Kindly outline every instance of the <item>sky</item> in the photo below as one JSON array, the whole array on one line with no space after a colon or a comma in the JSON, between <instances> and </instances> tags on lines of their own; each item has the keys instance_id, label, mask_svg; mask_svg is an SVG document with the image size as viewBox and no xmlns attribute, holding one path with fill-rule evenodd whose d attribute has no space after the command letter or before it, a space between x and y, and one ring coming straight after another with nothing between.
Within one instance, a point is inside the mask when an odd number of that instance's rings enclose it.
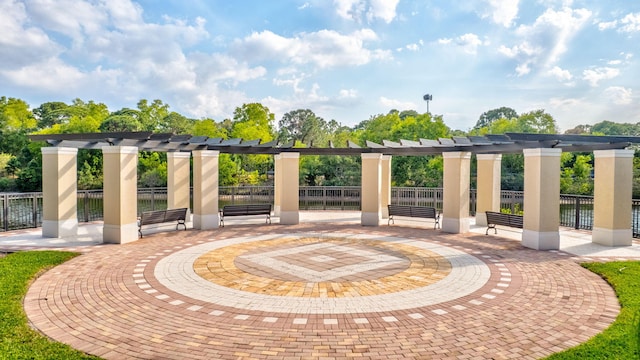
<instances>
[{"instance_id":1,"label":"sky","mask_svg":"<svg viewBox=\"0 0 640 360\"><path fill-rule=\"evenodd\" d=\"M562 132L581 124L593 124L603 121L640 123L640 0L435 0L94 0L0 0L0 96L24 99L33 108L50 101L72 102L74 98L106 104L111 111L135 107L140 99L160 99L178 113L194 119L210 118L219 121L233 117L233 111L245 103L260 102L275 114L276 124L286 112L310 108L317 116L351 126L394 109L441 115L450 129L470 130L483 112L505 106L522 113L542 108L553 116ZM422 96L432 94L432 100L426 103Z\"/></svg>"}]
</instances>

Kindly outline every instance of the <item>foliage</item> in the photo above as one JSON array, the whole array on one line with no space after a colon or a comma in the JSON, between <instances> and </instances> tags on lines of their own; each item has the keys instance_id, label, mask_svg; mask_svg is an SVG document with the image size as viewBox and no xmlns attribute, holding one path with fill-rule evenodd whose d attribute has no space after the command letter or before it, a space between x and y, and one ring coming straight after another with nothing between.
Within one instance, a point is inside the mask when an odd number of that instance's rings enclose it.
<instances>
[{"instance_id":1,"label":"foliage","mask_svg":"<svg viewBox=\"0 0 640 360\"><path fill-rule=\"evenodd\" d=\"M637 359L640 355L640 350L638 346L638 335L640 331L637 320L640 309L640 288L637 280L640 276L640 262L636 261L620 262L596 263L586 263L582 266L600 275L614 288L621 306L621 310L615 322L608 328L585 343L565 351L552 355L547 358L553 360L566 359Z\"/></svg>"},{"instance_id":2,"label":"foliage","mask_svg":"<svg viewBox=\"0 0 640 360\"><path fill-rule=\"evenodd\" d=\"M479 129L485 127L489 127L494 121L502 119L510 120L513 119L518 118L517 112L513 109L509 107L501 107L496 109L490 110L481 114L479 118L474 127L474 129Z\"/></svg>"},{"instance_id":3,"label":"foliage","mask_svg":"<svg viewBox=\"0 0 640 360\"><path fill-rule=\"evenodd\" d=\"M44 251L40 252L21 252L12 254L0 259L0 310L0 358L7 359L97 359L79 352L66 345L52 341L30 328L22 306L22 301L27 292L28 284L38 273L70 259L78 254L55 251Z\"/></svg>"},{"instance_id":4,"label":"foliage","mask_svg":"<svg viewBox=\"0 0 640 360\"><path fill-rule=\"evenodd\" d=\"M284 114L278 125L279 130L278 135L278 141L282 143L287 143L293 141L298 141L309 146L324 143L327 136L327 124L324 119L315 115L310 109L298 109Z\"/></svg>"},{"instance_id":5,"label":"foliage","mask_svg":"<svg viewBox=\"0 0 640 360\"><path fill-rule=\"evenodd\" d=\"M562 170L560 184L561 193L566 194L593 195L593 180L591 176L593 168L592 164L593 160L590 154L563 153L561 156Z\"/></svg>"}]
</instances>

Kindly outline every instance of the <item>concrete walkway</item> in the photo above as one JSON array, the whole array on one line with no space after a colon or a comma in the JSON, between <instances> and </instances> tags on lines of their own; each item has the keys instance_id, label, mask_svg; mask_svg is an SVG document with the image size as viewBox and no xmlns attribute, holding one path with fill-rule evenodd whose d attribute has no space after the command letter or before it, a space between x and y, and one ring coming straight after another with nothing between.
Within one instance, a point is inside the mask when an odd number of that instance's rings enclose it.
<instances>
[{"instance_id":1,"label":"concrete walkway","mask_svg":"<svg viewBox=\"0 0 640 360\"><path fill-rule=\"evenodd\" d=\"M160 231L174 228L147 230L142 240L126 245L99 245L101 223L80 226L82 235L70 240L42 239L39 229L0 235L0 250L62 248L85 253L41 276L32 285L24 301L26 313L33 326L55 340L108 359L151 358L188 359L338 359L450 358L463 359L539 358L579 344L607 328L620 311L614 292L602 279L579 266L579 262L640 258L640 245L612 249L591 245L588 232L562 231L561 251L534 251L520 246L517 231L499 228L497 236L484 234L485 228L473 227L469 234L455 235L434 230L428 221L397 220L395 226L361 227L358 212L302 212L300 225L265 225L262 218L234 218L223 228L207 231Z\"/></svg>"}]
</instances>

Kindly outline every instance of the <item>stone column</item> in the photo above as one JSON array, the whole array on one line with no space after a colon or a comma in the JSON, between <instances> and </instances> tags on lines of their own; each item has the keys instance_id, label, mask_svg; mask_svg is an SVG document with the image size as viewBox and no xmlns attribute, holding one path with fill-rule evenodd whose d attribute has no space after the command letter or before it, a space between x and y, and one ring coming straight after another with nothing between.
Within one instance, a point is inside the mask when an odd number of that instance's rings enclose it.
<instances>
[{"instance_id":1,"label":"stone column","mask_svg":"<svg viewBox=\"0 0 640 360\"><path fill-rule=\"evenodd\" d=\"M381 203L382 167L382 154L370 153L361 154L362 163L361 178L361 225L366 226L379 226L381 215L380 207Z\"/></svg>"},{"instance_id":2,"label":"stone column","mask_svg":"<svg viewBox=\"0 0 640 360\"><path fill-rule=\"evenodd\" d=\"M122 244L138 240L137 211L137 170L138 148L129 146L106 146L101 148L103 153L104 195L104 218L103 243L109 243Z\"/></svg>"},{"instance_id":3,"label":"stone column","mask_svg":"<svg viewBox=\"0 0 640 360\"><path fill-rule=\"evenodd\" d=\"M282 165L281 164L282 174L280 178L282 180L281 195L280 224L294 225L299 223L299 163L300 153L286 152L280 154Z\"/></svg>"},{"instance_id":4,"label":"stone column","mask_svg":"<svg viewBox=\"0 0 640 360\"><path fill-rule=\"evenodd\" d=\"M274 156L274 217L279 217L281 212L281 208L282 196L283 193L282 188L283 180L282 159L282 155L278 154Z\"/></svg>"},{"instance_id":5,"label":"stone column","mask_svg":"<svg viewBox=\"0 0 640 360\"><path fill-rule=\"evenodd\" d=\"M487 226L487 221L485 211L500 212L501 186L501 154L477 154L477 191L476 214L476 225L481 226Z\"/></svg>"},{"instance_id":6,"label":"stone column","mask_svg":"<svg viewBox=\"0 0 640 360\"><path fill-rule=\"evenodd\" d=\"M42 155L43 205L42 237L64 238L77 235L78 224L77 213L77 149L73 148L41 147Z\"/></svg>"},{"instance_id":7,"label":"stone column","mask_svg":"<svg viewBox=\"0 0 640 360\"><path fill-rule=\"evenodd\" d=\"M469 208L470 186L470 164L471 152L443 152L444 164L443 189L443 208L442 231L450 233L465 233L469 231Z\"/></svg>"},{"instance_id":8,"label":"stone column","mask_svg":"<svg viewBox=\"0 0 640 360\"><path fill-rule=\"evenodd\" d=\"M594 204L594 215L592 235L592 242L608 246L631 246L633 237L632 232L632 194L633 162L634 150L602 150L594 152L595 163Z\"/></svg>"},{"instance_id":9,"label":"stone column","mask_svg":"<svg viewBox=\"0 0 640 360\"><path fill-rule=\"evenodd\" d=\"M389 219L388 206L391 202L391 178L392 172L391 170L392 156L388 155L383 155L381 161L381 201L380 206L383 219Z\"/></svg>"},{"instance_id":10,"label":"stone column","mask_svg":"<svg viewBox=\"0 0 640 360\"><path fill-rule=\"evenodd\" d=\"M191 154L188 152L167 152L167 202L167 209L184 208L190 209L190 158ZM189 209L187 212L187 220L189 217Z\"/></svg>"},{"instance_id":11,"label":"stone column","mask_svg":"<svg viewBox=\"0 0 640 360\"><path fill-rule=\"evenodd\" d=\"M193 151L193 225L194 229L204 230L218 228L220 219L219 214L219 188L219 151L204 150Z\"/></svg>"},{"instance_id":12,"label":"stone column","mask_svg":"<svg viewBox=\"0 0 640 360\"><path fill-rule=\"evenodd\" d=\"M522 246L539 250L559 250L559 208L560 186L560 165L561 149L549 148L541 148L537 149L524 149L524 196Z\"/></svg>"}]
</instances>

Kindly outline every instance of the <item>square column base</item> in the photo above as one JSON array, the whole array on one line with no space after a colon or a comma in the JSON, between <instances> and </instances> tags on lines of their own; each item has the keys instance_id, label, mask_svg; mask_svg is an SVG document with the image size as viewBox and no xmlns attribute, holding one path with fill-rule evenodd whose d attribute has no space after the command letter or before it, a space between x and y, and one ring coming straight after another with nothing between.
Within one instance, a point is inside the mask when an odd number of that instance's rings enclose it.
<instances>
[{"instance_id":1,"label":"square column base","mask_svg":"<svg viewBox=\"0 0 640 360\"><path fill-rule=\"evenodd\" d=\"M280 224L287 225L295 225L299 224L299 211L280 211Z\"/></svg>"},{"instance_id":2,"label":"square column base","mask_svg":"<svg viewBox=\"0 0 640 360\"><path fill-rule=\"evenodd\" d=\"M202 215L198 215L194 214L192 220L194 229L205 230L219 228L220 224L220 218L219 214Z\"/></svg>"},{"instance_id":3,"label":"square column base","mask_svg":"<svg viewBox=\"0 0 640 360\"><path fill-rule=\"evenodd\" d=\"M280 217L281 211L281 206L279 205L274 205L274 212L273 216L276 217Z\"/></svg>"},{"instance_id":4,"label":"square column base","mask_svg":"<svg viewBox=\"0 0 640 360\"><path fill-rule=\"evenodd\" d=\"M362 212L361 215L361 225L364 226L379 226L380 220L380 213L378 212Z\"/></svg>"},{"instance_id":5,"label":"square column base","mask_svg":"<svg viewBox=\"0 0 640 360\"><path fill-rule=\"evenodd\" d=\"M116 244L124 244L132 242L137 241L139 237L138 230L138 226L137 222L131 224L115 225L105 224L103 227L103 243Z\"/></svg>"},{"instance_id":6,"label":"square column base","mask_svg":"<svg viewBox=\"0 0 640 360\"><path fill-rule=\"evenodd\" d=\"M441 231L449 233L465 233L469 232L470 228L469 218L443 218L442 221Z\"/></svg>"},{"instance_id":7,"label":"square column base","mask_svg":"<svg viewBox=\"0 0 640 360\"><path fill-rule=\"evenodd\" d=\"M522 245L528 248L539 250L559 250L560 238L558 231L545 232L541 232L530 230L524 229L522 233Z\"/></svg>"},{"instance_id":8,"label":"square column base","mask_svg":"<svg viewBox=\"0 0 640 360\"><path fill-rule=\"evenodd\" d=\"M601 245L614 247L615 246L631 246L632 244L633 235L631 229L615 229L595 228L595 226L592 230L592 242Z\"/></svg>"},{"instance_id":9,"label":"square column base","mask_svg":"<svg viewBox=\"0 0 640 360\"><path fill-rule=\"evenodd\" d=\"M487 220L486 213L484 212L477 212L475 218L475 222L477 226L480 226L485 227L489 224L487 224Z\"/></svg>"},{"instance_id":10,"label":"square column base","mask_svg":"<svg viewBox=\"0 0 640 360\"><path fill-rule=\"evenodd\" d=\"M78 223L77 219L71 219L67 220L62 220L58 221L52 220L42 220L42 236L50 238L60 238L77 236L78 232Z\"/></svg>"}]
</instances>

